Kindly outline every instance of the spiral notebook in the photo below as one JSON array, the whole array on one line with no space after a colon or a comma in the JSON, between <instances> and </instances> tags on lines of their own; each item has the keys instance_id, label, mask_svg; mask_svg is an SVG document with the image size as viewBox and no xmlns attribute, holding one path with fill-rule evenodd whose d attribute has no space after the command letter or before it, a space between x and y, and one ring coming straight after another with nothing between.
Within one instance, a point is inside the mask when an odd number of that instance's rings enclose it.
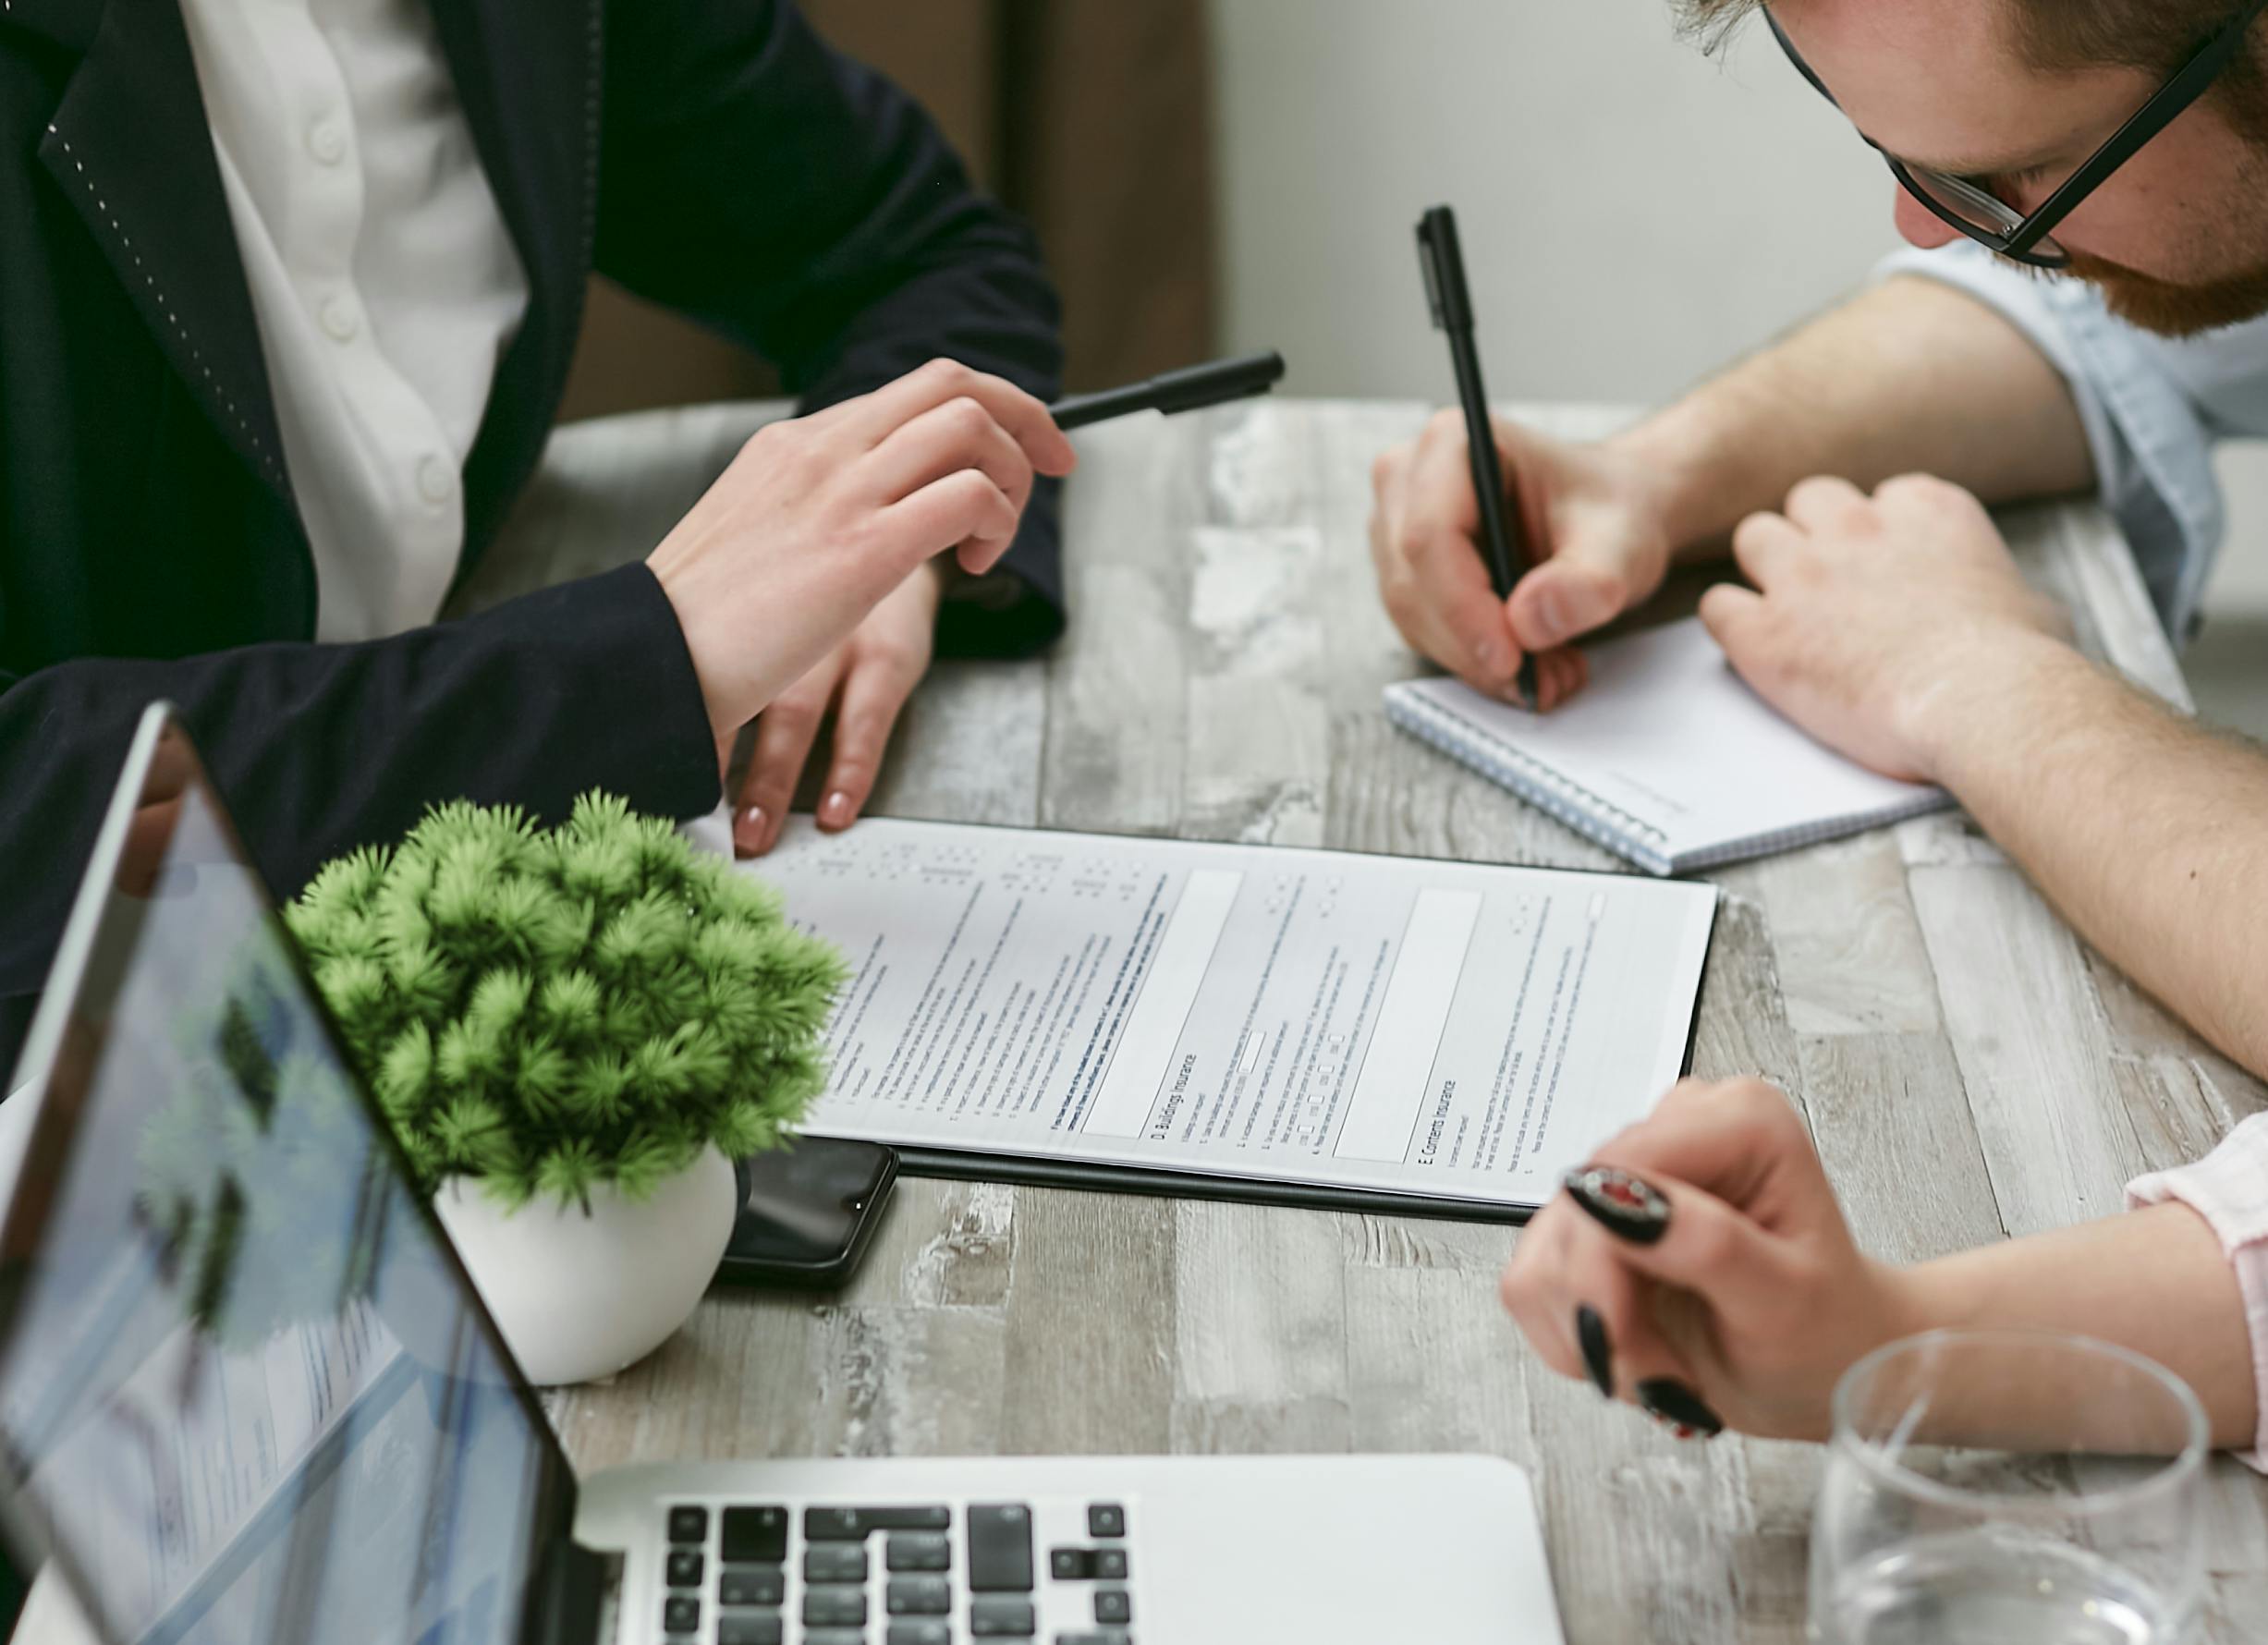
<instances>
[{"instance_id":1,"label":"spiral notebook","mask_svg":"<svg viewBox=\"0 0 2268 1645\"><path fill-rule=\"evenodd\" d=\"M1655 874L1682 873L1826 840L1950 806L1941 789L1883 777L1827 749L1772 709L1739 678L1697 618L1611 640L1590 651L1591 684L1572 701L1548 714L1533 714L1492 700L1454 680L1439 678L1396 684L1384 691L1384 708L1393 723L1478 771L1579 833Z\"/></svg>"}]
</instances>

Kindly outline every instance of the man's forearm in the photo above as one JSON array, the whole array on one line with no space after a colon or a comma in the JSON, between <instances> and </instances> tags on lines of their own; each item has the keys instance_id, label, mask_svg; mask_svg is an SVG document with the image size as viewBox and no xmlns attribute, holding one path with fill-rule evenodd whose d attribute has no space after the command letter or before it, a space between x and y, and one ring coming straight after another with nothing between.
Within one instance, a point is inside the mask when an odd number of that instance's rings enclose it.
<instances>
[{"instance_id":1,"label":"man's forearm","mask_svg":"<svg viewBox=\"0 0 2268 1645\"><path fill-rule=\"evenodd\" d=\"M1960 1253L1914 1268L1908 1277L1918 1305L1914 1322L1925 1326L2029 1327L2077 1333L2123 1346L2160 1362L2179 1375L2201 1397L2217 1446L2250 1445L2258 1429L2255 1378L2241 1293L2213 1230L2180 1203L2164 1205ZM2179 1436L2142 1427L2148 1417L2124 1401L2083 1407L2074 1396L2089 1390L2015 1385L2005 1376L1958 1392L1938 1412L1965 1438L2022 1436L2042 1411L2061 1431L2057 1440L2106 1450L2175 1448ZM2091 1417L2103 1426L2073 1435L2070 1427Z\"/></svg>"},{"instance_id":2,"label":"man's forearm","mask_svg":"<svg viewBox=\"0 0 2268 1645\"><path fill-rule=\"evenodd\" d=\"M2256 747L2187 721L2063 645L2041 636L1979 657L1961 679L1946 681L1928 708L1940 778L2087 939L2228 1054L2256 1073L2268 1075L2268 998L2262 932L2268 929L2268 758Z\"/></svg>"},{"instance_id":3,"label":"man's forearm","mask_svg":"<svg viewBox=\"0 0 2268 1645\"><path fill-rule=\"evenodd\" d=\"M1798 481L1815 474L1837 474L1867 489L1896 474L1927 471L1995 502L2087 489L2092 463L2079 412L2060 374L2022 333L1986 305L1930 279L1904 276L1873 287L1707 383L1614 442L1669 478L1672 537L1683 556L1716 551L1741 518L1777 507Z\"/></svg>"}]
</instances>

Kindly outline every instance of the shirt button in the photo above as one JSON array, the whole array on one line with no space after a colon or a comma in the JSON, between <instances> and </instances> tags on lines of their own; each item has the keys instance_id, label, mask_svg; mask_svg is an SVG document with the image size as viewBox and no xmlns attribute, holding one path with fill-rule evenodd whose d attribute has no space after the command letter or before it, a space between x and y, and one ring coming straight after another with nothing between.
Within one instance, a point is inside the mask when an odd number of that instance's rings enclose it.
<instances>
[{"instance_id":1,"label":"shirt button","mask_svg":"<svg viewBox=\"0 0 2268 1645\"><path fill-rule=\"evenodd\" d=\"M334 295L323 301L320 311L320 319L324 331L335 340L343 344L352 340L360 331L360 319L356 306L351 299L344 295Z\"/></svg>"},{"instance_id":2,"label":"shirt button","mask_svg":"<svg viewBox=\"0 0 2268 1645\"><path fill-rule=\"evenodd\" d=\"M345 157L348 141L342 128L335 120L324 118L315 121L309 128L306 140L309 151L317 161L326 165L335 165Z\"/></svg>"},{"instance_id":3,"label":"shirt button","mask_svg":"<svg viewBox=\"0 0 2268 1645\"><path fill-rule=\"evenodd\" d=\"M428 503L437 505L446 501L455 490L455 479L448 465L438 457L430 455L420 460L417 470L417 482L420 493Z\"/></svg>"}]
</instances>

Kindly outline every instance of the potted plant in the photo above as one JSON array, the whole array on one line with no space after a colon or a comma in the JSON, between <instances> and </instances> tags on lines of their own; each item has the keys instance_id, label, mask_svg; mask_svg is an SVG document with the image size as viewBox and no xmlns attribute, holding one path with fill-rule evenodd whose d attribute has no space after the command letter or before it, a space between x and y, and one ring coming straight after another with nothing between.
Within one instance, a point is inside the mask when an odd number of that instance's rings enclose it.
<instances>
[{"instance_id":1,"label":"potted plant","mask_svg":"<svg viewBox=\"0 0 2268 1645\"><path fill-rule=\"evenodd\" d=\"M623 800L591 793L555 831L537 829L518 808L436 807L396 848L363 848L325 865L286 913L345 1039L522 1369L537 1384L582 1381L627 1367L672 1334L695 1307L729 1240L738 1203L732 1162L776 1145L824 1084L819 1038L845 970L834 949L784 921L775 893L685 841L666 821L634 816Z\"/></svg>"}]
</instances>

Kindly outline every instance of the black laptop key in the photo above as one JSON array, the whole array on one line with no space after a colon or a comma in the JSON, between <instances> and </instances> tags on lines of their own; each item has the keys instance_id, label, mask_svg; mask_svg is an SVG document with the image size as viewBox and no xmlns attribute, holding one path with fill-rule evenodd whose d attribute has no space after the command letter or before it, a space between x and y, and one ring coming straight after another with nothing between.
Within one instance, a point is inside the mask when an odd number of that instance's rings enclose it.
<instances>
[{"instance_id":1,"label":"black laptop key","mask_svg":"<svg viewBox=\"0 0 2268 1645\"><path fill-rule=\"evenodd\" d=\"M722 1558L728 1563L782 1564L786 1561L789 1530L787 1510L781 1506L766 1505L726 1508L722 1514Z\"/></svg>"},{"instance_id":2,"label":"black laptop key","mask_svg":"<svg viewBox=\"0 0 2268 1645\"><path fill-rule=\"evenodd\" d=\"M979 1592L1028 1592L1033 1588L1033 1563L1031 1517L1028 1507L1018 1504L971 1505L967 1511L969 1586Z\"/></svg>"},{"instance_id":3,"label":"black laptop key","mask_svg":"<svg viewBox=\"0 0 2268 1645\"><path fill-rule=\"evenodd\" d=\"M896 1532L888 1537L885 1546L885 1568L893 1572L942 1572L951 1569L951 1546L949 1535L940 1532Z\"/></svg>"},{"instance_id":4,"label":"black laptop key","mask_svg":"<svg viewBox=\"0 0 2268 1645\"><path fill-rule=\"evenodd\" d=\"M1030 1638L1035 1633L1036 1622L1034 1608L1030 1601L999 1596L980 1596L971 1599L969 1606L969 1634L975 1638Z\"/></svg>"},{"instance_id":5,"label":"black laptop key","mask_svg":"<svg viewBox=\"0 0 2268 1645\"><path fill-rule=\"evenodd\" d=\"M782 1618L775 1613L720 1614L716 1645L783 1645L784 1628Z\"/></svg>"},{"instance_id":6,"label":"black laptop key","mask_svg":"<svg viewBox=\"0 0 2268 1645\"><path fill-rule=\"evenodd\" d=\"M943 1532L951 1527L951 1511L944 1505L814 1507L805 1509L804 1536L810 1541L862 1541L871 1532L906 1530Z\"/></svg>"},{"instance_id":7,"label":"black laptop key","mask_svg":"<svg viewBox=\"0 0 2268 1645\"><path fill-rule=\"evenodd\" d=\"M1124 1581L1128 1577L1128 1554L1123 1547L1107 1547L1092 1550L1093 1576L1105 1580Z\"/></svg>"},{"instance_id":8,"label":"black laptop key","mask_svg":"<svg viewBox=\"0 0 2268 1645\"><path fill-rule=\"evenodd\" d=\"M665 1583L670 1588L698 1588L702 1580L704 1562L702 1554L698 1550L679 1548L669 1552L665 1564Z\"/></svg>"},{"instance_id":9,"label":"black laptop key","mask_svg":"<svg viewBox=\"0 0 2268 1645\"><path fill-rule=\"evenodd\" d=\"M1122 1505L1116 1504L1095 1504L1090 1505L1088 1512L1089 1534L1095 1538L1122 1538L1125 1534L1125 1513Z\"/></svg>"},{"instance_id":10,"label":"black laptop key","mask_svg":"<svg viewBox=\"0 0 2268 1645\"><path fill-rule=\"evenodd\" d=\"M1104 1628L1089 1631L1059 1634L1055 1637L1055 1645L1131 1645L1131 1636L1126 1630L1115 1628Z\"/></svg>"},{"instance_id":11,"label":"black laptop key","mask_svg":"<svg viewBox=\"0 0 2268 1645\"><path fill-rule=\"evenodd\" d=\"M708 1523L708 1511L700 1506L676 1506L668 1510L666 1525L669 1542L680 1544L700 1544L706 1541Z\"/></svg>"},{"instance_id":12,"label":"black laptop key","mask_svg":"<svg viewBox=\"0 0 2268 1645\"><path fill-rule=\"evenodd\" d=\"M777 1606L783 1602L785 1590L784 1570L778 1566L726 1566L721 1569L718 1603L728 1606Z\"/></svg>"},{"instance_id":13,"label":"black laptop key","mask_svg":"<svg viewBox=\"0 0 2268 1645\"><path fill-rule=\"evenodd\" d=\"M868 1575L868 1560L865 1548L861 1544L835 1542L811 1545L805 1550L803 1574L805 1581L811 1584L844 1583L864 1583Z\"/></svg>"},{"instance_id":14,"label":"black laptop key","mask_svg":"<svg viewBox=\"0 0 2268 1645\"><path fill-rule=\"evenodd\" d=\"M952 1596L949 1579L944 1576L916 1575L893 1577L886 1584L886 1609L891 1615L945 1615L950 1612Z\"/></svg>"},{"instance_id":15,"label":"black laptop key","mask_svg":"<svg viewBox=\"0 0 2268 1645\"><path fill-rule=\"evenodd\" d=\"M1096 1622L1103 1624L1123 1624L1131 1621L1130 1595L1124 1589L1102 1589L1094 1593L1094 1611Z\"/></svg>"},{"instance_id":16,"label":"black laptop key","mask_svg":"<svg viewBox=\"0 0 2268 1645\"><path fill-rule=\"evenodd\" d=\"M867 1597L863 1587L807 1587L804 1592L802 1616L806 1627L863 1627L867 1617Z\"/></svg>"},{"instance_id":17,"label":"black laptop key","mask_svg":"<svg viewBox=\"0 0 2268 1645\"><path fill-rule=\"evenodd\" d=\"M953 1645L950 1623L944 1619L924 1618L898 1618L888 1623L884 1645Z\"/></svg>"},{"instance_id":18,"label":"black laptop key","mask_svg":"<svg viewBox=\"0 0 2268 1645\"><path fill-rule=\"evenodd\" d=\"M665 1601L663 1626L665 1633L682 1634L696 1632L700 1627L701 1606L698 1598L683 1595L673 1595Z\"/></svg>"},{"instance_id":19,"label":"black laptop key","mask_svg":"<svg viewBox=\"0 0 2268 1645\"><path fill-rule=\"evenodd\" d=\"M1097 1575L1095 1551L1073 1547L1058 1547L1050 1552L1050 1574L1055 1579L1067 1581L1090 1580Z\"/></svg>"},{"instance_id":20,"label":"black laptop key","mask_svg":"<svg viewBox=\"0 0 2268 1645\"><path fill-rule=\"evenodd\" d=\"M867 1634L863 1627L846 1627L842 1628L808 1628L803 1635L800 1645L867 1645Z\"/></svg>"}]
</instances>

